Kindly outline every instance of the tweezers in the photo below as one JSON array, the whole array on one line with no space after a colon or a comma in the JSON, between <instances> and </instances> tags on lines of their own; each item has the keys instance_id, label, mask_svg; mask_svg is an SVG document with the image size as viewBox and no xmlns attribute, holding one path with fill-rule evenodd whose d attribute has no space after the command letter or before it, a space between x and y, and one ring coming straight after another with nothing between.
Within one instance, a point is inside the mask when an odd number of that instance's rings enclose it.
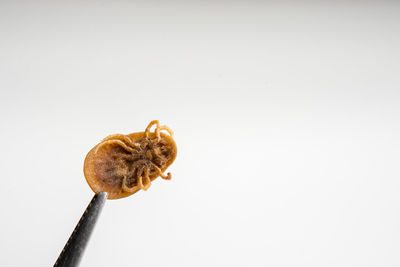
<instances>
[{"instance_id":1,"label":"tweezers","mask_svg":"<svg viewBox=\"0 0 400 267\"><path fill-rule=\"evenodd\" d=\"M63 249L53 267L77 267L79 264L94 228L97 221L107 198L107 192L98 192L92 199L79 221Z\"/></svg>"}]
</instances>

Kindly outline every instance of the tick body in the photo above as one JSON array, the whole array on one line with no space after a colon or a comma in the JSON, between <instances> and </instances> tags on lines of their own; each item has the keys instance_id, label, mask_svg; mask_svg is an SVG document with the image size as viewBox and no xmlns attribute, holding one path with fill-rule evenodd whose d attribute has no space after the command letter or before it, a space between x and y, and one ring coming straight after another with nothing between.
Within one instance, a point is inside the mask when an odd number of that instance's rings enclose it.
<instances>
[{"instance_id":1,"label":"tick body","mask_svg":"<svg viewBox=\"0 0 400 267\"><path fill-rule=\"evenodd\" d=\"M164 174L164 171L172 164L176 157L177 153L177 148L175 142L172 137L174 133L166 126L160 126L158 121L154 120L148 125L144 132L137 132L126 135L120 134L114 134L107 137L89 151L85 159L84 166L84 174L87 181L92 190L96 193L103 191L108 193L108 199L116 199L126 197L135 193L140 190L147 190L150 186L152 181L159 177L167 180L171 180L171 173ZM156 127L154 132L149 131L154 124ZM164 129L167 133L162 132Z\"/></svg>"}]
</instances>

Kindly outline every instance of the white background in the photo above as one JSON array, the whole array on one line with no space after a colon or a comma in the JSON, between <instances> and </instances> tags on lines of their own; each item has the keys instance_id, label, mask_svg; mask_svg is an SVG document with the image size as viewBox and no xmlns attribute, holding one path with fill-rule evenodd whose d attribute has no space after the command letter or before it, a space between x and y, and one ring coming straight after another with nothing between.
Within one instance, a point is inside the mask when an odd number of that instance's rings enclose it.
<instances>
[{"instance_id":1,"label":"white background","mask_svg":"<svg viewBox=\"0 0 400 267\"><path fill-rule=\"evenodd\" d=\"M173 173L173 181L156 180L149 191L137 193L129 198L107 202L82 262L84 266L400 266L400 169L400 5L393 1L272 2L252 1L214 2L158 1L77 1L29 2L0 1L0 110L1 144L0 266L52 266L93 194L84 179L82 170L85 154L107 134L142 131L150 120L158 119L172 128L179 148L177 161L168 169Z\"/></svg>"}]
</instances>

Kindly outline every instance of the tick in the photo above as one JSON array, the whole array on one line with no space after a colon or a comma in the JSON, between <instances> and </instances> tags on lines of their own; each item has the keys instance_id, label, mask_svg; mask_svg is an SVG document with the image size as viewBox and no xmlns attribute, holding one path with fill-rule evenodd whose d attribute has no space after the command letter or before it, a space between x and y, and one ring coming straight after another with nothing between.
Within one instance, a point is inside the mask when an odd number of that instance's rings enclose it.
<instances>
[{"instance_id":1,"label":"tick","mask_svg":"<svg viewBox=\"0 0 400 267\"><path fill-rule=\"evenodd\" d=\"M122 134L114 134L107 137L89 151L84 162L84 174L87 181L92 190L96 193L103 191L108 193L108 199L116 199L126 197L135 193L141 190L147 190L150 186L152 181L159 176L166 180L171 180L171 173L164 174L165 170L172 164L176 157L177 153L176 143L172 137L173 133L171 129L166 126L160 126L159 120L154 120L149 123L144 132L137 132L126 135ZM149 131L154 125L156 126L154 132ZM161 132L166 131L167 133Z\"/></svg>"}]
</instances>

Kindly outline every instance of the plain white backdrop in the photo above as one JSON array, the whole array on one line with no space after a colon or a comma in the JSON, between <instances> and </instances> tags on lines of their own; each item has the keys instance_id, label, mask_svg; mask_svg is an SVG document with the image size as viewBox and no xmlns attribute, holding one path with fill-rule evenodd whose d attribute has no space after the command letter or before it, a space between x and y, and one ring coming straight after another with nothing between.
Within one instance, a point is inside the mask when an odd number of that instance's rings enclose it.
<instances>
[{"instance_id":1,"label":"plain white backdrop","mask_svg":"<svg viewBox=\"0 0 400 267\"><path fill-rule=\"evenodd\" d=\"M80 266L400 266L400 168L400 6L397 2L325 1L279 2L247 1L83 1L23 2L2 0L0 5L0 126L1 145L0 266L52 266L93 194L84 179L82 168L85 154L107 134L142 131L150 120L157 119L173 128L178 146L178 159L169 169L173 175L172 181L157 179L148 192L140 192L128 198L107 202Z\"/></svg>"}]
</instances>

